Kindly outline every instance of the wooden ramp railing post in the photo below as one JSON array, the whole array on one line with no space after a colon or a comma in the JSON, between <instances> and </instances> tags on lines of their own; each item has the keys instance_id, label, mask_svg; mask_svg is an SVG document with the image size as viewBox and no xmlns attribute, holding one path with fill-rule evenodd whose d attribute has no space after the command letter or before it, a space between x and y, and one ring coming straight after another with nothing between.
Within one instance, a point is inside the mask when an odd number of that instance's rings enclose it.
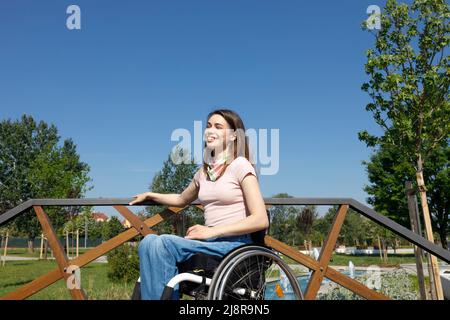
<instances>
[{"instance_id":1,"label":"wooden ramp railing post","mask_svg":"<svg viewBox=\"0 0 450 320\"><path fill-rule=\"evenodd\" d=\"M338 211L335 216L332 224L331 229L328 234L327 238L321 250L319 258L319 268L314 271L313 272L307 287L305 294L305 300L314 300L319 290L333 253L334 248L342 226L344 222L349 206L347 205L341 205Z\"/></svg>"},{"instance_id":2,"label":"wooden ramp railing post","mask_svg":"<svg viewBox=\"0 0 450 320\"><path fill-rule=\"evenodd\" d=\"M65 279L67 284L72 284L67 286L68 289L73 299L78 300L82 300L86 299L86 296L80 285L82 284L76 282L76 278L74 286L72 282L74 279L71 266L76 266L78 269L78 266L71 264L60 242L50 221L48 215L44 211L41 206L33 206L44 233L54 253L55 259L58 265L59 269L59 276Z\"/></svg>"}]
</instances>

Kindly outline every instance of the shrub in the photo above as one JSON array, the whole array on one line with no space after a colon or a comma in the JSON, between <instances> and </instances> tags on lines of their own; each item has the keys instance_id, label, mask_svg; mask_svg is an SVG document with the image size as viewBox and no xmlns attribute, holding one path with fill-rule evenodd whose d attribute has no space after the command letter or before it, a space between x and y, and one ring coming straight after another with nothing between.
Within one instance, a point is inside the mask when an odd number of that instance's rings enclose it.
<instances>
[{"instance_id":1,"label":"shrub","mask_svg":"<svg viewBox=\"0 0 450 320\"><path fill-rule=\"evenodd\" d=\"M117 282L123 281L126 282L132 282L137 280L139 276L139 257L137 252L137 248L133 247L128 244L125 244L111 251L108 255L108 263L109 269L107 275L110 280Z\"/></svg>"}]
</instances>

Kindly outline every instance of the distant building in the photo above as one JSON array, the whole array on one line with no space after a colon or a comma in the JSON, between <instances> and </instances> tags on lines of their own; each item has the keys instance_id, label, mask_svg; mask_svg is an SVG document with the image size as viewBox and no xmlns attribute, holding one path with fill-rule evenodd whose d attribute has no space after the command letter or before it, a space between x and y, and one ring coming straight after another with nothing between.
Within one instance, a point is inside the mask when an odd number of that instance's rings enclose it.
<instances>
[{"instance_id":1,"label":"distant building","mask_svg":"<svg viewBox=\"0 0 450 320\"><path fill-rule=\"evenodd\" d=\"M110 219L109 218L106 214L99 212L95 212L91 215L93 215L94 221L99 222L106 222Z\"/></svg>"},{"instance_id":2,"label":"distant building","mask_svg":"<svg viewBox=\"0 0 450 320\"><path fill-rule=\"evenodd\" d=\"M131 228L132 225L131 224L128 220L126 220L126 219L122 221L122 225L126 228L129 229L127 228Z\"/></svg>"}]
</instances>

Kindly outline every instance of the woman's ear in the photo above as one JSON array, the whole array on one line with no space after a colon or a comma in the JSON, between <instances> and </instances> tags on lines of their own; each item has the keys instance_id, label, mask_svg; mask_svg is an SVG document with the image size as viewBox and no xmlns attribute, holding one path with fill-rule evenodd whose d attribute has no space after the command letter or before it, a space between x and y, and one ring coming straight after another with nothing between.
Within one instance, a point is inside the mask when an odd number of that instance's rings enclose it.
<instances>
[{"instance_id":1,"label":"woman's ear","mask_svg":"<svg viewBox=\"0 0 450 320\"><path fill-rule=\"evenodd\" d=\"M237 134L236 133L232 133L230 137L230 140L233 141L237 139Z\"/></svg>"}]
</instances>

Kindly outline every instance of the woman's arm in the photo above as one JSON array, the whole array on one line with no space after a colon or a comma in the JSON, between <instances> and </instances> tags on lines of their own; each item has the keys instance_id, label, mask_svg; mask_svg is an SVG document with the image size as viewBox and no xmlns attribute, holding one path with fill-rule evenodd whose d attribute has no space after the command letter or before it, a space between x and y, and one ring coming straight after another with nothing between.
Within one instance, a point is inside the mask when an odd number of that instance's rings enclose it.
<instances>
[{"instance_id":1,"label":"woman's arm","mask_svg":"<svg viewBox=\"0 0 450 320\"><path fill-rule=\"evenodd\" d=\"M179 207L184 207L192 202L197 199L199 189L197 185L192 181L186 189L180 194L164 194L160 193L148 192L140 194L134 196L135 199L128 205L133 205L141 202L151 200L161 204L170 206Z\"/></svg>"},{"instance_id":2,"label":"woman's arm","mask_svg":"<svg viewBox=\"0 0 450 320\"><path fill-rule=\"evenodd\" d=\"M250 215L241 221L228 225L209 227L198 225L189 228L187 232L186 238L191 239L204 239L216 237L222 237L246 234L261 230L268 228L269 223L263 198L261 194L257 178L253 174L248 174L243 180L241 184L244 196L244 200L250 213Z\"/></svg>"}]
</instances>

